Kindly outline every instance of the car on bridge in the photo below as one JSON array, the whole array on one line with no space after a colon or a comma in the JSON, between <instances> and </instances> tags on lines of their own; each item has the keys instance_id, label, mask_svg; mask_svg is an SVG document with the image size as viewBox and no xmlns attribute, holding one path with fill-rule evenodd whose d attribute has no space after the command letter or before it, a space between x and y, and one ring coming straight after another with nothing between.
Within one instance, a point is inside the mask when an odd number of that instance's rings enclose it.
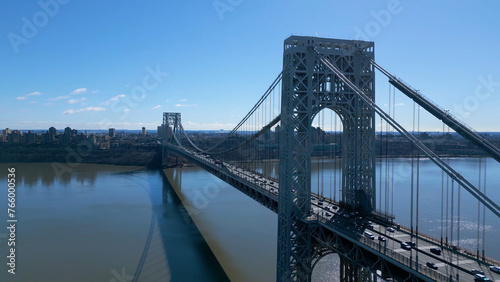
<instances>
[{"instance_id":1,"label":"car on bridge","mask_svg":"<svg viewBox=\"0 0 500 282\"><path fill-rule=\"evenodd\" d=\"M431 247L430 252L437 255L441 255L442 252L441 249L437 248L432 248Z\"/></svg>"},{"instance_id":2,"label":"car on bridge","mask_svg":"<svg viewBox=\"0 0 500 282\"><path fill-rule=\"evenodd\" d=\"M500 274L500 266L490 266L489 269L493 272Z\"/></svg>"},{"instance_id":3,"label":"car on bridge","mask_svg":"<svg viewBox=\"0 0 500 282\"><path fill-rule=\"evenodd\" d=\"M426 265L427 267L437 270L438 268L438 267L435 263L431 262L427 262Z\"/></svg>"},{"instance_id":4,"label":"car on bridge","mask_svg":"<svg viewBox=\"0 0 500 282\"><path fill-rule=\"evenodd\" d=\"M405 243L413 248L415 248L416 244L417 243L410 241L409 241L405 242Z\"/></svg>"},{"instance_id":5,"label":"car on bridge","mask_svg":"<svg viewBox=\"0 0 500 282\"><path fill-rule=\"evenodd\" d=\"M394 231L395 233L395 229L392 227L388 227L387 230L388 231L393 233Z\"/></svg>"},{"instance_id":6,"label":"car on bridge","mask_svg":"<svg viewBox=\"0 0 500 282\"><path fill-rule=\"evenodd\" d=\"M484 271L476 269L472 269L471 272L473 274L479 274L484 275Z\"/></svg>"},{"instance_id":7,"label":"car on bridge","mask_svg":"<svg viewBox=\"0 0 500 282\"><path fill-rule=\"evenodd\" d=\"M401 248L407 250L411 250L411 246L406 243L407 242L401 242Z\"/></svg>"},{"instance_id":8,"label":"car on bridge","mask_svg":"<svg viewBox=\"0 0 500 282\"><path fill-rule=\"evenodd\" d=\"M374 238L375 238L373 234L369 232L366 232L364 233L365 237L366 237L372 240L374 240Z\"/></svg>"},{"instance_id":9,"label":"car on bridge","mask_svg":"<svg viewBox=\"0 0 500 282\"><path fill-rule=\"evenodd\" d=\"M484 275L480 274L475 274L474 277L474 281L492 281L489 278Z\"/></svg>"},{"instance_id":10,"label":"car on bridge","mask_svg":"<svg viewBox=\"0 0 500 282\"><path fill-rule=\"evenodd\" d=\"M383 236L378 236L378 240L384 242L386 241L386 238Z\"/></svg>"}]
</instances>

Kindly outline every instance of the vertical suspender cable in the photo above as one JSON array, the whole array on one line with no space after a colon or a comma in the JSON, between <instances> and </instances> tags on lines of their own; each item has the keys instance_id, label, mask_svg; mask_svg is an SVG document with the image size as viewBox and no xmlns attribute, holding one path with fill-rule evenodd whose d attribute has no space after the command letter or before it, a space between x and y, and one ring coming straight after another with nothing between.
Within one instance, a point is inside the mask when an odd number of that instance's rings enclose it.
<instances>
[{"instance_id":1,"label":"vertical suspender cable","mask_svg":"<svg viewBox=\"0 0 500 282\"><path fill-rule=\"evenodd\" d=\"M419 219L419 171L420 155L420 151L418 151L417 159L416 178L416 227L417 241L418 239L418 235L419 229L418 231ZM417 134L420 134L420 106L417 106ZM417 243L418 245L418 240Z\"/></svg>"},{"instance_id":2,"label":"vertical suspender cable","mask_svg":"<svg viewBox=\"0 0 500 282\"><path fill-rule=\"evenodd\" d=\"M457 200L458 201L457 206L457 246L460 247L460 188L461 188L459 184L457 184L458 191Z\"/></svg>"},{"instance_id":3,"label":"vertical suspender cable","mask_svg":"<svg viewBox=\"0 0 500 282\"><path fill-rule=\"evenodd\" d=\"M445 171L441 170L442 177L441 178L441 216L441 226L440 231L441 229L441 244L443 244L443 225L444 221L443 217L444 199L444 172ZM444 135L445 125L443 122L443 137Z\"/></svg>"},{"instance_id":4,"label":"vertical suspender cable","mask_svg":"<svg viewBox=\"0 0 500 282\"><path fill-rule=\"evenodd\" d=\"M486 216L485 209L485 205L483 205L483 226L482 230L483 234L483 238L482 243L483 241L482 248L482 253L483 261L485 258L485 237L486 229L485 220ZM484 171L483 188L484 188L483 192L486 196L486 176L487 162L487 158L485 158L484 165Z\"/></svg>"},{"instance_id":5,"label":"vertical suspender cable","mask_svg":"<svg viewBox=\"0 0 500 282\"><path fill-rule=\"evenodd\" d=\"M453 204L454 200L454 181L452 178L451 191L451 219L450 236L450 241L452 245L454 244L453 241L453 232L454 214Z\"/></svg>"},{"instance_id":6,"label":"vertical suspender cable","mask_svg":"<svg viewBox=\"0 0 500 282\"><path fill-rule=\"evenodd\" d=\"M382 141L383 133L382 135L383 125L383 120L381 116L380 119L380 126L379 141L380 145L379 156L379 189L378 187L379 193L379 208L381 208L382 192L382 159L381 159L383 151L383 145Z\"/></svg>"},{"instance_id":7,"label":"vertical suspender cable","mask_svg":"<svg viewBox=\"0 0 500 282\"><path fill-rule=\"evenodd\" d=\"M450 191L449 188L450 178L448 177L446 177L446 245L448 245L448 231L449 221L448 210L449 212L448 205L450 201L449 198Z\"/></svg>"},{"instance_id":8,"label":"vertical suspender cable","mask_svg":"<svg viewBox=\"0 0 500 282\"><path fill-rule=\"evenodd\" d=\"M338 171L337 162L338 162L337 157L337 148L339 141L338 143L337 126L337 117L335 114L334 121L334 139L336 146L335 144L334 159L334 185L333 190L334 188L334 192L333 197L335 202L336 200L337 182L337 175ZM339 188L340 190L340 185Z\"/></svg>"},{"instance_id":9,"label":"vertical suspender cable","mask_svg":"<svg viewBox=\"0 0 500 282\"><path fill-rule=\"evenodd\" d=\"M411 211L410 212L410 221L411 235L413 238L413 227L414 213L413 215L414 207L414 196L413 198L414 192L414 147L412 142L411 144L411 183L410 187L411 187L410 191L411 189L410 203L411 201L410 207ZM413 104L413 123L412 134L415 135L415 101Z\"/></svg>"},{"instance_id":10,"label":"vertical suspender cable","mask_svg":"<svg viewBox=\"0 0 500 282\"><path fill-rule=\"evenodd\" d=\"M322 133L321 131L322 137L322 152L321 171L321 188L322 196L325 196L323 195L324 183L324 166L325 152L324 148L325 144L325 136L326 134L324 120L325 115L325 111L323 109L322 114Z\"/></svg>"},{"instance_id":11,"label":"vertical suspender cable","mask_svg":"<svg viewBox=\"0 0 500 282\"><path fill-rule=\"evenodd\" d=\"M391 215L394 215L394 170L394 156L391 156L391 164L392 162L391 169L392 169L391 176ZM393 92L392 93L393 102L392 100L393 113L393 117L391 118L395 119L395 87L392 87ZM394 129L395 128L391 127L391 139L394 140Z\"/></svg>"},{"instance_id":12,"label":"vertical suspender cable","mask_svg":"<svg viewBox=\"0 0 500 282\"><path fill-rule=\"evenodd\" d=\"M388 133L390 129L390 127L389 123L386 123L386 130L385 134L386 138L385 145L385 200L384 198L385 205L384 210L385 208L385 214L389 213L388 212L388 205L389 185L389 167L388 154L389 148L388 144L389 142ZM391 99L390 84L389 87L389 98L388 105L389 117L391 114Z\"/></svg>"},{"instance_id":13,"label":"vertical suspender cable","mask_svg":"<svg viewBox=\"0 0 500 282\"><path fill-rule=\"evenodd\" d=\"M336 172L332 169L329 169L330 175L329 173L330 178L329 185L329 196L330 200L332 200L333 194L333 174ZM330 110L330 120L329 118L330 126L330 134L332 134L333 130L333 110ZM329 146L330 150L329 155L330 160L333 156L333 148L334 150L331 140L332 142L332 136L330 136L329 141L330 145ZM335 158L333 158L333 163L335 163Z\"/></svg>"},{"instance_id":14,"label":"vertical suspender cable","mask_svg":"<svg viewBox=\"0 0 500 282\"><path fill-rule=\"evenodd\" d=\"M481 204L479 200L478 201L477 220L477 244L476 253L477 259L479 259L480 237L480 228L481 224L480 219L480 208ZM478 186L480 190L481 188L481 171L482 165L481 163L482 159L482 158L479 154L479 158L478 181Z\"/></svg>"}]
</instances>

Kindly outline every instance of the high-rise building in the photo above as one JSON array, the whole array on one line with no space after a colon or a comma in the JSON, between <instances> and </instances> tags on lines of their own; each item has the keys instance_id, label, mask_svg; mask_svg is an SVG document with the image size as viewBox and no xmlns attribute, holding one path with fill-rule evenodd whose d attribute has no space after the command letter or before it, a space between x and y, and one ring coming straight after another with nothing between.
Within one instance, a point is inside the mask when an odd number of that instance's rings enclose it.
<instances>
[{"instance_id":1,"label":"high-rise building","mask_svg":"<svg viewBox=\"0 0 500 282\"><path fill-rule=\"evenodd\" d=\"M72 140L71 135L72 137L72 129L70 127L66 127L62 136L62 143L60 140L60 143L68 145L70 145Z\"/></svg>"},{"instance_id":2,"label":"high-rise building","mask_svg":"<svg viewBox=\"0 0 500 282\"><path fill-rule=\"evenodd\" d=\"M19 130L13 130L8 136L8 142L13 143L17 143L22 141L22 132Z\"/></svg>"},{"instance_id":3,"label":"high-rise building","mask_svg":"<svg viewBox=\"0 0 500 282\"><path fill-rule=\"evenodd\" d=\"M146 136L146 128L144 127L142 127L142 135L145 136Z\"/></svg>"},{"instance_id":4,"label":"high-rise building","mask_svg":"<svg viewBox=\"0 0 500 282\"><path fill-rule=\"evenodd\" d=\"M49 130L49 134L53 134L51 135L55 136L57 135L57 131L55 127L50 127Z\"/></svg>"},{"instance_id":5,"label":"high-rise building","mask_svg":"<svg viewBox=\"0 0 500 282\"><path fill-rule=\"evenodd\" d=\"M117 136L115 134L115 128L109 128L109 137L113 138L113 137Z\"/></svg>"},{"instance_id":6,"label":"high-rise building","mask_svg":"<svg viewBox=\"0 0 500 282\"><path fill-rule=\"evenodd\" d=\"M24 142L27 144L32 144L37 142L37 135L30 130L29 130L27 134L24 135Z\"/></svg>"},{"instance_id":7,"label":"high-rise building","mask_svg":"<svg viewBox=\"0 0 500 282\"><path fill-rule=\"evenodd\" d=\"M163 125L157 127L157 136L158 138L163 139L167 137L167 133L165 125L161 124Z\"/></svg>"},{"instance_id":8,"label":"high-rise building","mask_svg":"<svg viewBox=\"0 0 500 282\"><path fill-rule=\"evenodd\" d=\"M9 128L5 128L7 129L2 130L2 135L6 137L12 132Z\"/></svg>"}]
</instances>

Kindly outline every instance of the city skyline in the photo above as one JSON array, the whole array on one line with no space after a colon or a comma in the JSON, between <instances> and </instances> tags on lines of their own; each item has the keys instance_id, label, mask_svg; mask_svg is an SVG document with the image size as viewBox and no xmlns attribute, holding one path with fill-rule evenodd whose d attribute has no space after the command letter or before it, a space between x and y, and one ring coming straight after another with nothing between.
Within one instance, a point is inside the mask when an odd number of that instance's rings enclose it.
<instances>
[{"instance_id":1,"label":"city skyline","mask_svg":"<svg viewBox=\"0 0 500 282\"><path fill-rule=\"evenodd\" d=\"M493 122L500 99L500 59L493 55L500 44L497 34L500 26L495 13L500 7L499 3L439 2L385 1L381 2L335 3L320 1L314 4L296 1L289 5L284 0L273 3L240 1L196 1L192 3L165 3L161 1L150 1L146 3L123 3L115 1L104 3L81 3L73 1L42 0L22 3L10 2L1 3L2 32L5 36L0 41L0 59L5 63L1 71L0 103L5 107L0 122L0 128L43 130L52 126L63 128L68 126L82 130L106 130L111 127L127 130L139 130L143 127L154 129L162 123L162 112L182 112L184 126L189 130L230 130L242 119L282 69L283 40L292 34L375 41L376 61L409 83L439 105L447 109L478 131L500 131L500 127ZM383 107L387 98L387 82L377 73L377 103ZM398 93L396 102L399 118L411 116L412 106ZM437 131L441 125L423 119L421 131ZM299 20L302 16L309 19L306 23ZM139 14L148 16L133 17Z\"/></svg>"}]
</instances>

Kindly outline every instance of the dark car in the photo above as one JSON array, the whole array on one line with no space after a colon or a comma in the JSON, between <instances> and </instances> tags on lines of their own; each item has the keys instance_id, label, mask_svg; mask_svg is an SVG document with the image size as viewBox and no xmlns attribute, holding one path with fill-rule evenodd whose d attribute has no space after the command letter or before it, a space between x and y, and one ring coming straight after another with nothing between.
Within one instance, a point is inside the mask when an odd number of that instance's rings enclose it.
<instances>
[{"instance_id":1,"label":"dark car","mask_svg":"<svg viewBox=\"0 0 500 282\"><path fill-rule=\"evenodd\" d=\"M384 242L386 241L386 238L383 236L378 236L378 240Z\"/></svg>"},{"instance_id":2,"label":"dark car","mask_svg":"<svg viewBox=\"0 0 500 282\"><path fill-rule=\"evenodd\" d=\"M441 249L437 248L432 248L431 247L430 252L437 255L441 255L442 252Z\"/></svg>"},{"instance_id":3,"label":"dark car","mask_svg":"<svg viewBox=\"0 0 500 282\"><path fill-rule=\"evenodd\" d=\"M416 245L416 243L411 241L408 241L404 243L406 243L406 244L414 248Z\"/></svg>"},{"instance_id":4,"label":"dark car","mask_svg":"<svg viewBox=\"0 0 500 282\"><path fill-rule=\"evenodd\" d=\"M431 262L428 262L426 263L427 267L434 269L438 269L438 268L435 263Z\"/></svg>"},{"instance_id":5,"label":"dark car","mask_svg":"<svg viewBox=\"0 0 500 282\"><path fill-rule=\"evenodd\" d=\"M406 250L411 250L411 246L404 242L401 242L401 248L402 248Z\"/></svg>"},{"instance_id":6,"label":"dark car","mask_svg":"<svg viewBox=\"0 0 500 282\"><path fill-rule=\"evenodd\" d=\"M484 271L476 269L472 269L471 272L473 274L479 274L484 275Z\"/></svg>"},{"instance_id":7,"label":"dark car","mask_svg":"<svg viewBox=\"0 0 500 282\"><path fill-rule=\"evenodd\" d=\"M499 273L500 275L500 266L490 266L489 269L494 272L497 273Z\"/></svg>"},{"instance_id":8,"label":"dark car","mask_svg":"<svg viewBox=\"0 0 500 282\"><path fill-rule=\"evenodd\" d=\"M367 228L373 230L374 228L373 224L369 223L368 222Z\"/></svg>"},{"instance_id":9,"label":"dark car","mask_svg":"<svg viewBox=\"0 0 500 282\"><path fill-rule=\"evenodd\" d=\"M395 232L395 229L393 227L389 227L388 226L387 231L391 232Z\"/></svg>"},{"instance_id":10,"label":"dark car","mask_svg":"<svg viewBox=\"0 0 500 282\"><path fill-rule=\"evenodd\" d=\"M492 281L489 278L481 274L475 274L474 277L474 281Z\"/></svg>"}]
</instances>

